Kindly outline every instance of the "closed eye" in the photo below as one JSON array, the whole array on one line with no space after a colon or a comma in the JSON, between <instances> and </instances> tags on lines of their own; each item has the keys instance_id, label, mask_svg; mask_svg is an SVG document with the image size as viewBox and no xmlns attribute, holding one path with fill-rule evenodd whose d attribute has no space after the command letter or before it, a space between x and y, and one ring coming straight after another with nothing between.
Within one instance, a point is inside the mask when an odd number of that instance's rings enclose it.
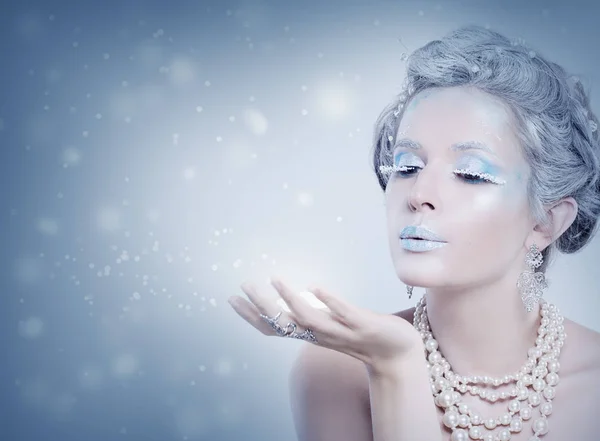
<instances>
[{"instance_id":1,"label":"closed eye","mask_svg":"<svg viewBox=\"0 0 600 441\"><path fill-rule=\"evenodd\" d=\"M406 176L414 174L418 170L422 169L421 167L413 166L405 166L394 165L390 166L380 166L380 173L387 175L394 174L398 174L401 176Z\"/></svg>"},{"instance_id":2,"label":"closed eye","mask_svg":"<svg viewBox=\"0 0 600 441\"><path fill-rule=\"evenodd\" d=\"M491 175L487 173L473 172L463 169L454 170L454 174L458 176L465 182L472 184L490 183L500 185L505 185L506 181Z\"/></svg>"}]
</instances>

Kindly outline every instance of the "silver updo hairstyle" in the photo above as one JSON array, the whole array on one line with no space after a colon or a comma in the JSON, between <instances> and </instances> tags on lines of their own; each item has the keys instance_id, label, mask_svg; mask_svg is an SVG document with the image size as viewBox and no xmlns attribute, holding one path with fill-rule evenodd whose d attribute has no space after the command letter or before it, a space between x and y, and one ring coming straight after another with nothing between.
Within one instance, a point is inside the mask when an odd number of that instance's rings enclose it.
<instances>
[{"instance_id":1,"label":"silver updo hairstyle","mask_svg":"<svg viewBox=\"0 0 600 441\"><path fill-rule=\"evenodd\" d=\"M578 202L578 214L572 225L552 244L543 251L544 263L537 271L545 271L555 247L563 253L573 253L584 247L594 235L600 213L600 150L596 116L591 112L589 97L579 79L568 74L563 67L549 61L521 43L512 41L499 33L479 26L471 25L456 29L440 40L434 40L413 52L408 58L405 88L383 111L376 121L372 157L374 169L381 188L385 190L389 175L380 171L380 166L391 166L394 141L405 106L414 95L428 88L441 87L471 86L498 98L511 109L516 123L515 131L531 169L528 187L530 209L536 220L543 223L550 222L543 207L570 196Z\"/></svg>"}]
</instances>

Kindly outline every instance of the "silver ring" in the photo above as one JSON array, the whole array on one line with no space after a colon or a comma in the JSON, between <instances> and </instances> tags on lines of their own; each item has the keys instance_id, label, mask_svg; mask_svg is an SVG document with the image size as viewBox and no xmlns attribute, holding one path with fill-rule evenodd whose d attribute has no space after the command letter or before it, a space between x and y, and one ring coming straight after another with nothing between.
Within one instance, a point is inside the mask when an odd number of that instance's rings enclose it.
<instances>
[{"instance_id":1,"label":"silver ring","mask_svg":"<svg viewBox=\"0 0 600 441\"><path fill-rule=\"evenodd\" d=\"M295 323L291 322L284 327L279 324L278 321L282 314L281 310L276 316L272 318L260 313L260 317L268 323L278 336L298 339L308 341L314 343L318 343L317 339L312 330L308 328L300 333L296 333L297 326Z\"/></svg>"}]
</instances>

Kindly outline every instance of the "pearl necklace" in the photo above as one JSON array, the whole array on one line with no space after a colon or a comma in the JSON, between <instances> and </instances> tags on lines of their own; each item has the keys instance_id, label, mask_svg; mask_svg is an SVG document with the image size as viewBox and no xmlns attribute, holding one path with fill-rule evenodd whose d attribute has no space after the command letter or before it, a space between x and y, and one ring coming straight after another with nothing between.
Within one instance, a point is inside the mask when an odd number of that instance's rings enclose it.
<instances>
[{"instance_id":1,"label":"pearl necklace","mask_svg":"<svg viewBox=\"0 0 600 441\"><path fill-rule=\"evenodd\" d=\"M425 295L417 304L414 314L414 326L419 331L424 343L432 391L436 405L444 410L443 424L452 431L451 441L479 440L486 441L509 441L514 433L520 432L523 427L523 422L532 418L536 407L539 411L539 417L534 419L532 425L533 435L528 441L540 441L540 437L548 433L548 417L552 412L552 401L555 396L555 387L559 381L558 373L560 366L558 360L566 335L563 324L564 319L556 306L540 300L541 320L535 344L528 352L528 360L517 372L500 377L478 376L461 376L453 372L450 365L438 349L438 343L433 337L428 320ZM461 402L462 395L468 393L489 402L510 400L507 405L508 411L497 418L484 418L466 404ZM497 386L507 385L513 383L517 384L507 392L488 391L476 385ZM501 428L494 432L497 427Z\"/></svg>"}]
</instances>

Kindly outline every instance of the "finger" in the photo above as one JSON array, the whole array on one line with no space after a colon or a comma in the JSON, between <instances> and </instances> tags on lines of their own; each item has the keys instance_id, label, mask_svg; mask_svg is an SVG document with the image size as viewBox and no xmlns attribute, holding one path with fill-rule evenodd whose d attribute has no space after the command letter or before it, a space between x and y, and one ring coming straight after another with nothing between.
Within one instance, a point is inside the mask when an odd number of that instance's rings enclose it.
<instances>
[{"instance_id":1,"label":"finger","mask_svg":"<svg viewBox=\"0 0 600 441\"><path fill-rule=\"evenodd\" d=\"M259 292L257 288L251 283L245 282L240 287L247 296L252 303L257 309L261 315L262 314L271 317L277 314L280 310L272 299L267 298Z\"/></svg>"},{"instance_id":2,"label":"finger","mask_svg":"<svg viewBox=\"0 0 600 441\"><path fill-rule=\"evenodd\" d=\"M312 287L308 290L313 293L315 297L325 304L330 309L334 316L340 319L345 323L349 324L356 315L357 309L352 305L337 297L321 288L316 287Z\"/></svg>"},{"instance_id":3,"label":"finger","mask_svg":"<svg viewBox=\"0 0 600 441\"><path fill-rule=\"evenodd\" d=\"M241 297L237 296L232 296L227 300L236 313L240 316L247 322L263 334L272 336L276 334L269 324L264 321L260 316L260 312L252 303Z\"/></svg>"},{"instance_id":4,"label":"finger","mask_svg":"<svg viewBox=\"0 0 600 441\"><path fill-rule=\"evenodd\" d=\"M300 296L295 292L279 278L272 278L271 283L288 306L292 311L291 315L298 319L301 324L306 327L310 327L315 325L315 320L318 316L319 311L312 307Z\"/></svg>"}]
</instances>

